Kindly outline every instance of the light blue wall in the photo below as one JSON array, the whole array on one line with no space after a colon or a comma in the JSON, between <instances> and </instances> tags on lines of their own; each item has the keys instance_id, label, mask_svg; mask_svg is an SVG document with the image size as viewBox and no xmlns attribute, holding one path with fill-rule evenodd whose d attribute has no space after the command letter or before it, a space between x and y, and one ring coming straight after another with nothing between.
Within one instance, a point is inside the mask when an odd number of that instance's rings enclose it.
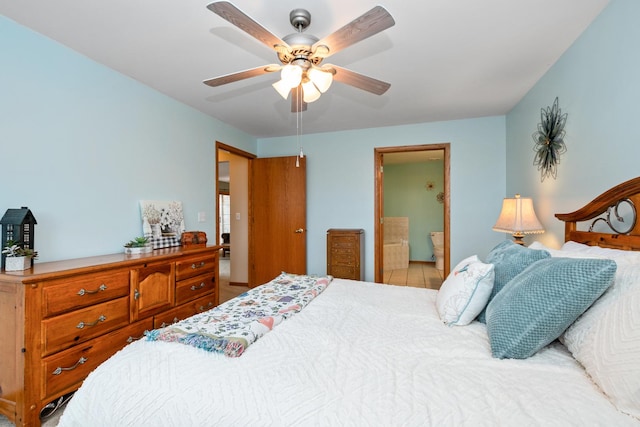
<instances>
[{"instance_id":1,"label":"light blue wall","mask_svg":"<svg viewBox=\"0 0 640 427\"><path fill-rule=\"evenodd\" d=\"M519 193L533 198L537 213L547 232L537 239L556 247L563 241L563 224L555 218L554 214L574 211L607 189L626 180L640 175L640 106L640 56L637 49L640 44L640 0L613 0L594 22L526 96L507 116L507 187L507 194ZM532 135L540 119L540 108L550 106L557 95L562 112L568 113L565 139L567 151L561 158L557 179L546 179L541 184L539 173L532 164L534 154Z\"/></svg>"},{"instance_id":2,"label":"light blue wall","mask_svg":"<svg viewBox=\"0 0 640 427\"><path fill-rule=\"evenodd\" d=\"M505 189L505 116L350 131L303 135L300 140L307 157L307 264L309 273L324 274L326 270L326 230L330 228L363 228L365 232L365 260L366 280L374 280L374 148L407 145L433 144L447 142L451 143L450 163L451 215L450 255L452 266L468 255L477 254L483 258L493 246L505 238L491 229L498 215ZM294 156L299 151L295 137L261 139L257 142L259 157Z\"/></svg>"},{"instance_id":3,"label":"light blue wall","mask_svg":"<svg viewBox=\"0 0 640 427\"><path fill-rule=\"evenodd\" d=\"M3 177L19 177L20 187L4 187L0 195L0 208L29 206L37 217L36 246L43 261L119 252L122 244L141 232L138 203L140 199L180 200L184 203L186 227L214 234L215 224L214 169L216 140L262 156L295 155L297 148L294 137L258 140L194 110L2 17L0 21L0 49L3 53L0 69L0 119ZM503 116L455 121L309 135L302 136L302 144L308 156L308 264L310 273L325 273L325 230L334 227L365 228L366 244L365 258L366 280L373 280L374 147L381 147L451 142L451 264L473 253L483 256L505 236L491 230L506 188L505 147L505 120ZM199 224L196 220L199 211L206 212L207 222Z\"/></svg>"},{"instance_id":4,"label":"light blue wall","mask_svg":"<svg viewBox=\"0 0 640 427\"><path fill-rule=\"evenodd\" d=\"M409 260L414 261L435 261L430 231L444 231L444 204L438 201L437 195L444 190L444 162L441 160L416 163L396 164L384 164L384 216L409 217ZM433 183L433 189L427 190L426 185L427 181Z\"/></svg>"},{"instance_id":5,"label":"light blue wall","mask_svg":"<svg viewBox=\"0 0 640 427\"><path fill-rule=\"evenodd\" d=\"M3 183L0 193L0 216L8 208L29 206L38 222L35 232L36 246L42 261L120 252L124 243L142 233L138 202L143 199L183 201L186 228L205 231L210 237L215 235L215 141L219 140L250 152L256 153L256 139L70 50L5 18L0 16L0 159ZM197 212L206 212L207 222L197 223Z\"/></svg>"}]
</instances>

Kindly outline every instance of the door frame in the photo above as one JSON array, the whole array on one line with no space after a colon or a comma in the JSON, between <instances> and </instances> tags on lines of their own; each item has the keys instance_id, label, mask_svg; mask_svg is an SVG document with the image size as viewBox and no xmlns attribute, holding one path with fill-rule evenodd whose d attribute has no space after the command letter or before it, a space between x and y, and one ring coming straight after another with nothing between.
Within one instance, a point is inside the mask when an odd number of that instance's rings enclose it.
<instances>
[{"instance_id":1,"label":"door frame","mask_svg":"<svg viewBox=\"0 0 640 427\"><path fill-rule=\"evenodd\" d=\"M238 156L243 157L249 160L248 168L248 174L251 174L251 160L257 158L257 156L251 153L223 143L219 141L216 141L215 148L216 148L215 155L216 155L215 162L215 213L216 217L215 226L215 245L221 245L220 239L219 214L219 196L220 192L219 183L219 151L225 151ZM248 251L247 256L248 266L251 261L251 253L250 242L247 242ZM248 190L248 212L251 212L251 187ZM239 284L246 285L243 283L236 283Z\"/></svg>"},{"instance_id":2,"label":"door frame","mask_svg":"<svg viewBox=\"0 0 640 427\"><path fill-rule=\"evenodd\" d=\"M383 155L393 153L417 152L422 151L444 150L444 268L444 273L445 277L449 273L450 267L450 143L439 143L435 144L411 145L405 146L383 147L374 148L374 158L375 162L374 173L375 190L374 221L374 238L375 242L374 253L374 281L378 283L382 283L384 278L383 271L383 239L382 224L384 216L384 191L383 168Z\"/></svg>"}]
</instances>

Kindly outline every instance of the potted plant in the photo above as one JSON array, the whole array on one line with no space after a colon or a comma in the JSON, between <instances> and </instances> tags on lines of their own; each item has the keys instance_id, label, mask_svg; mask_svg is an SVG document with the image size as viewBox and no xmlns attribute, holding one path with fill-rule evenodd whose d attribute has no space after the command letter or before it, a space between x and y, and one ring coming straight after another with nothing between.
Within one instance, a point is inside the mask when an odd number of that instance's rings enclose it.
<instances>
[{"instance_id":1,"label":"potted plant","mask_svg":"<svg viewBox=\"0 0 640 427\"><path fill-rule=\"evenodd\" d=\"M37 252L29 248L25 248L22 244L9 239L1 253L6 255L5 264L5 271L19 271L29 269L32 264L32 260L38 256Z\"/></svg>"},{"instance_id":2,"label":"potted plant","mask_svg":"<svg viewBox=\"0 0 640 427\"><path fill-rule=\"evenodd\" d=\"M125 254L138 254L149 253L153 251L153 248L147 237L137 237L124 245L125 250Z\"/></svg>"}]
</instances>

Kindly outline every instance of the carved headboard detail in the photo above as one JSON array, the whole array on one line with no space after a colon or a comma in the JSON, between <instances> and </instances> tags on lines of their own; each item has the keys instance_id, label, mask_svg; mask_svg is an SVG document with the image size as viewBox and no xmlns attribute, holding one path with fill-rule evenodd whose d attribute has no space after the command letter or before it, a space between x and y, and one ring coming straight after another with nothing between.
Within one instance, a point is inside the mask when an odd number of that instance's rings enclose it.
<instances>
[{"instance_id":1,"label":"carved headboard detail","mask_svg":"<svg viewBox=\"0 0 640 427\"><path fill-rule=\"evenodd\" d=\"M640 176L622 183L606 191L583 207L573 212L555 215L558 219L565 222L565 242L569 240L591 245L628 250L640 250L640 225L636 220L636 206L640 206ZM614 234L591 231L598 222L605 222ZM577 222L592 221L589 231L577 231ZM624 220L617 214L620 208L630 209L632 216Z\"/></svg>"}]
</instances>

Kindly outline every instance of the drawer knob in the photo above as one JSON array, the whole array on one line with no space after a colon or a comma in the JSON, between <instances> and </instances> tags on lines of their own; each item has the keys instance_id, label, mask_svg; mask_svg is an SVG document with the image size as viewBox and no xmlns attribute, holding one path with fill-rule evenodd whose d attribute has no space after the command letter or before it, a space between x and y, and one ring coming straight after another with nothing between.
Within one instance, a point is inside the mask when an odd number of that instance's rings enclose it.
<instances>
[{"instance_id":1,"label":"drawer knob","mask_svg":"<svg viewBox=\"0 0 640 427\"><path fill-rule=\"evenodd\" d=\"M213 307L213 303L209 302L205 308L205 306L201 306L199 307L199 311L202 312L207 310Z\"/></svg>"},{"instance_id":2,"label":"drawer knob","mask_svg":"<svg viewBox=\"0 0 640 427\"><path fill-rule=\"evenodd\" d=\"M73 370L79 366L80 365L84 364L88 359L84 357L81 357L73 366L69 367L58 367L54 370L52 374L55 375L59 375L64 371L68 371Z\"/></svg>"},{"instance_id":3,"label":"drawer knob","mask_svg":"<svg viewBox=\"0 0 640 427\"><path fill-rule=\"evenodd\" d=\"M196 286L197 285L192 285L190 289L193 291L195 291L203 288L207 285L206 284L205 282L201 282L200 285Z\"/></svg>"},{"instance_id":4,"label":"drawer knob","mask_svg":"<svg viewBox=\"0 0 640 427\"><path fill-rule=\"evenodd\" d=\"M206 262L202 261L198 264L195 263L191 265L191 268L194 269L200 268L204 266Z\"/></svg>"},{"instance_id":5,"label":"drawer knob","mask_svg":"<svg viewBox=\"0 0 640 427\"><path fill-rule=\"evenodd\" d=\"M76 327L79 329L83 329L85 326L90 327L94 326L101 322L103 322L107 319L106 318L104 315L100 315L100 317L94 322L84 323L86 322L81 321Z\"/></svg>"},{"instance_id":6,"label":"drawer knob","mask_svg":"<svg viewBox=\"0 0 640 427\"><path fill-rule=\"evenodd\" d=\"M145 337L145 336L148 331L145 331L142 336L137 337L129 336L126 341L127 343L131 343L135 341L139 340Z\"/></svg>"},{"instance_id":7,"label":"drawer knob","mask_svg":"<svg viewBox=\"0 0 640 427\"><path fill-rule=\"evenodd\" d=\"M77 295L82 296L83 296L86 294L95 294L99 292L107 290L107 287L104 283L100 285L98 289L92 291L81 288L77 293Z\"/></svg>"}]
</instances>

